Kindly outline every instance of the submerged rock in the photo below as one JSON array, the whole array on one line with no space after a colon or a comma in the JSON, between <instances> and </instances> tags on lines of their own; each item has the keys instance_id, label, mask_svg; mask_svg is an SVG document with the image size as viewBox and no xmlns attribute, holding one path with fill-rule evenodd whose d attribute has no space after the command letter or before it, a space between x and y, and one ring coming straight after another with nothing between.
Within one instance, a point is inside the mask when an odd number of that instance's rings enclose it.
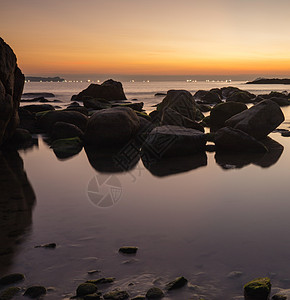
<instances>
[{"instance_id":1,"label":"submerged rock","mask_svg":"<svg viewBox=\"0 0 290 300\"><path fill-rule=\"evenodd\" d=\"M86 295L82 298L85 300L99 300L103 299L101 297L101 293L95 293L87 295Z\"/></svg>"},{"instance_id":2,"label":"submerged rock","mask_svg":"<svg viewBox=\"0 0 290 300\"><path fill-rule=\"evenodd\" d=\"M129 296L128 292L124 291L121 291L117 290L118 291L112 291L105 294L104 294L103 298L107 300L121 300L128 299L129 297Z\"/></svg>"},{"instance_id":3,"label":"submerged rock","mask_svg":"<svg viewBox=\"0 0 290 300\"><path fill-rule=\"evenodd\" d=\"M153 287L149 289L146 294L146 298L151 299L160 299L164 297L165 296L163 292L160 288L154 287Z\"/></svg>"},{"instance_id":4,"label":"submerged rock","mask_svg":"<svg viewBox=\"0 0 290 300\"><path fill-rule=\"evenodd\" d=\"M56 122L53 126L50 133L50 136L52 140L63 139L69 138L78 137L81 139L82 139L84 134L83 134L82 130L78 127L72 124L64 122Z\"/></svg>"},{"instance_id":5,"label":"submerged rock","mask_svg":"<svg viewBox=\"0 0 290 300\"><path fill-rule=\"evenodd\" d=\"M32 286L30 287L25 291L24 296L32 298L39 298L41 296L46 294L47 292L46 288L42 286Z\"/></svg>"},{"instance_id":6,"label":"submerged rock","mask_svg":"<svg viewBox=\"0 0 290 300\"><path fill-rule=\"evenodd\" d=\"M35 246L35 248L44 248L55 249L56 247L56 243L51 243L47 244L39 245Z\"/></svg>"},{"instance_id":7,"label":"submerged rock","mask_svg":"<svg viewBox=\"0 0 290 300\"><path fill-rule=\"evenodd\" d=\"M56 96L52 93L44 92L35 92L35 93L30 92L28 93L23 93L22 96L28 98L44 97L49 98L54 97Z\"/></svg>"},{"instance_id":8,"label":"submerged rock","mask_svg":"<svg viewBox=\"0 0 290 300\"><path fill-rule=\"evenodd\" d=\"M168 290L172 290L181 288L187 284L188 280L186 278L182 276L183 277L178 277L174 280L170 282L166 285L166 289Z\"/></svg>"},{"instance_id":9,"label":"submerged rock","mask_svg":"<svg viewBox=\"0 0 290 300\"><path fill-rule=\"evenodd\" d=\"M108 277L106 278L101 278L93 280L89 280L85 282L87 283L91 283L96 285L101 284L113 283L115 280L115 278L113 277Z\"/></svg>"},{"instance_id":10,"label":"submerged rock","mask_svg":"<svg viewBox=\"0 0 290 300\"><path fill-rule=\"evenodd\" d=\"M84 98L83 101L84 107L88 109L92 109L96 110L107 109L112 107L112 105L110 101L105 99L95 98Z\"/></svg>"},{"instance_id":11,"label":"submerged rock","mask_svg":"<svg viewBox=\"0 0 290 300\"><path fill-rule=\"evenodd\" d=\"M272 296L272 300L287 300L287 296L279 294L276 294Z\"/></svg>"},{"instance_id":12,"label":"submerged rock","mask_svg":"<svg viewBox=\"0 0 290 300\"><path fill-rule=\"evenodd\" d=\"M124 246L120 248L119 251L120 252L126 254L136 254L138 250L138 247L130 246Z\"/></svg>"},{"instance_id":13,"label":"submerged rock","mask_svg":"<svg viewBox=\"0 0 290 300\"><path fill-rule=\"evenodd\" d=\"M5 276L1 278L0 279L0 285L8 285L13 284L17 282L21 281L25 279L25 276L23 274L19 273L12 273L14 274L10 274Z\"/></svg>"},{"instance_id":14,"label":"submerged rock","mask_svg":"<svg viewBox=\"0 0 290 300\"><path fill-rule=\"evenodd\" d=\"M77 296L82 297L87 295L96 293L98 289L96 285L91 283L82 283L77 287L76 294Z\"/></svg>"},{"instance_id":15,"label":"submerged rock","mask_svg":"<svg viewBox=\"0 0 290 300\"><path fill-rule=\"evenodd\" d=\"M26 110L32 113L36 113L34 114L41 112L55 110L55 107L49 104L34 104L30 105L26 105L21 107L21 108Z\"/></svg>"},{"instance_id":16,"label":"submerged rock","mask_svg":"<svg viewBox=\"0 0 290 300\"><path fill-rule=\"evenodd\" d=\"M102 85L96 84L90 84L90 86L81 92L72 99L75 101L83 101L83 99L87 97L103 99L111 101L121 100L125 100L127 99L124 93L122 84L119 82L110 79L100 84Z\"/></svg>"},{"instance_id":17,"label":"submerged rock","mask_svg":"<svg viewBox=\"0 0 290 300\"><path fill-rule=\"evenodd\" d=\"M251 281L244 285L244 294L245 300L268 300L270 294L271 288L271 284L270 279L266 277L267 278L258 278Z\"/></svg>"},{"instance_id":18,"label":"submerged rock","mask_svg":"<svg viewBox=\"0 0 290 300\"><path fill-rule=\"evenodd\" d=\"M191 155L195 153L201 152L205 150L206 139L205 138L205 134L197 130L183 127L175 126L167 125L169 126L163 126L157 127L151 131L144 143L142 148L144 152L149 152L153 156L157 158L185 155Z\"/></svg>"},{"instance_id":19,"label":"submerged rock","mask_svg":"<svg viewBox=\"0 0 290 300\"><path fill-rule=\"evenodd\" d=\"M265 100L253 106L247 110L235 115L226 121L224 125L243 131L259 140L266 137L270 133L276 128L284 121L284 117L283 113L278 105L274 102L270 100Z\"/></svg>"},{"instance_id":20,"label":"submerged rock","mask_svg":"<svg viewBox=\"0 0 290 300\"><path fill-rule=\"evenodd\" d=\"M19 287L11 287L9 288L8 288L4 290L0 293L0 300L10 300L14 298L21 290Z\"/></svg>"},{"instance_id":21,"label":"submerged rock","mask_svg":"<svg viewBox=\"0 0 290 300\"><path fill-rule=\"evenodd\" d=\"M89 120L87 128L85 132L84 138L87 144L96 145L103 147L111 145L123 145L129 142L136 134L140 126L140 122L135 112L131 108L123 107L116 107L109 109L101 110L94 113Z\"/></svg>"}]
</instances>

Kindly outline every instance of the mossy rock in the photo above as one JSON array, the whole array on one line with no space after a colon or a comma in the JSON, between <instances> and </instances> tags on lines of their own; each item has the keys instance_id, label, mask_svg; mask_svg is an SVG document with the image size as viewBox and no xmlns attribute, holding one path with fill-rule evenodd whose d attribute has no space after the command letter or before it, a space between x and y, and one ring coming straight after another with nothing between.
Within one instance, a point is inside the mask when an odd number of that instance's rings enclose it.
<instances>
[{"instance_id":1,"label":"mossy rock","mask_svg":"<svg viewBox=\"0 0 290 300\"><path fill-rule=\"evenodd\" d=\"M59 139L52 142L51 147L54 151L57 157L62 158L64 158L72 156L77 154L82 150L83 144L83 143L79 137L72 137L74 138Z\"/></svg>"},{"instance_id":2,"label":"mossy rock","mask_svg":"<svg viewBox=\"0 0 290 300\"><path fill-rule=\"evenodd\" d=\"M21 289L18 287L11 287L6 289L0 293L0 300L8 300L13 299L13 297L17 295L20 291Z\"/></svg>"},{"instance_id":3,"label":"mossy rock","mask_svg":"<svg viewBox=\"0 0 290 300\"><path fill-rule=\"evenodd\" d=\"M46 288L42 286L32 286L28 288L27 289L24 294L24 296L32 298L39 298L41 296L46 294L47 292Z\"/></svg>"},{"instance_id":4,"label":"mossy rock","mask_svg":"<svg viewBox=\"0 0 290 300\"><path fill-rule=\"evenodd\" d=\"M244 292L245 300L267 300L269 296L271 289L271 283L269 277L264 277L266 278L258 278L251 281L244 285Z\"/></svg>"},{"instance_id":5,"label":"mossy rock","mask_svg":"<svg viewBox=\"0 0 290 300\"><path fill-rule=\"evenodd\" d=\"M93 280L89 280L85 282L87 283L91 283L96 285L99 284L104 284L111 283L115 281L115 278L113 277L110 277L106 278L101 278Z\"/></svg>"},{"instance_id":6,"label":"mossy rock","mask_svg":"<svg viewBox=\"0 0 290 300\"><path fill-rule=\"evenodd\" d=\"M287 300L287 296L279 294L276 294L272 296L272 300Z\"/></svg>"},{"instance_id":7,"label":"mossy rock","mask_svg":"<svg viewBox=\"0 0 290 300\"><path fill-rule=\"evenodd\" d=\"M188 281L185 277L181 276L182 277L178 277L174 280L170 282L166 285L166 289L168 290L172 290L181 288L186 285Z\"/></svg>"},{"instance_id":8,"label":"mossy rock","mask_svg":"<svg viewBox=\"0 0 290 300\"><path fill-rule=\"evenodd\" d=\"M151 121L151 119L150 114L149 116L146 112L142 111L142 112L134 110L134 112L138 115L136 116L142 117L150 121Z\"/></svg>"},{"instance_id":9,"label":"mossy rock","mask_svg":"<svg viewBox=\"0 0 290 300\"><path fill-rule=\"evenodd\" d=\"M84 300L99 300L103 299L101 297L101 293L92 293L94 294L90 294L83 297Z\"/></svg>"},{"instance_id":10,"label":"mossy rock","mask_svg":"<svg viewBox=\"0 0 290 300\"><path fill-rule=\"evenodd\" d=\"M130 299L133 300L145 300L146 298L147 297L140 295L138 295Z\"/></svg>"},{"instance_id":11,"label":"mossy rock","mask_svg":"<svg viewBox=\"0 0 290 300\"><path fill-rule=\"evenodd\" d=\"M95 284L89 283L83 283L79 285L76 291L77 296L81 297L92 294L96 293L98 290L97 286Z\"/></svg>"},{"instance_id":12,"label":"mossy rock","mask_svg":"<svg viewBox=\"0 0 290 300\"><path fill-rule=\"evenodd\" d=\"M52 110L48 110L46 111L42 111L35 114L36 117L39 118L40 118Z\"/></svg>"},{"instance_id":13,"label":"mossy rock","mask_svg":"<svg viewBox=\"0 0 290 300\"><path fill-rule=\"evenodd\" d=\"M1 278L0 279L0 285L8 285L13 284L17 282L21 281L25 279L25 276L23 274L19 273L12 273L14 274L10 274L5 276Z\"/></svg>"},{"instance_id":14,"label":"mossy rock","mask_svg":"<svg viewBox=\"0 0 290 300\"><path fill-rule=\"evenodd\" d=\"M138 247L130 246L123 246L125 247L121 247L119 250L119 252L126 254L136 254L137 250L138 252Z\"/></svg>"},{"instance_id":15,"label":"mossy rock","mask_svg":"<svg viewBox=\"0 0 290 300\"><path fill-rule=\"evenodd\" d=\"M163 292L160 288L154 287L153 287L149 289L146 294L146 298L151 299L160 299L164 297L164 293Z\"/></svg>"},{"instance_id":16,"label":"mossy rock","mask_svg":"<svg viewBox=\"0 0 290 300\"><path fill-rule=\"evenodd\" d=\"M104 299L109 300L122 300L127 299L129 298L129 294L125 291L121 291L117 290L118 291L113 291L106 293L103 297Z\"/></svg>"}]
</instances>

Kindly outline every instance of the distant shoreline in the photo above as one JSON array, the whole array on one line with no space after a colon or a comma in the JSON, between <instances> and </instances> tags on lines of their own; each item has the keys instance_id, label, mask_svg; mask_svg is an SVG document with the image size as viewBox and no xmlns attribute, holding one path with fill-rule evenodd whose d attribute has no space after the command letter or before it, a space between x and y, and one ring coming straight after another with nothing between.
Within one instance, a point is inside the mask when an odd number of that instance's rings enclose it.
<instances>
[{"instance_id":1,"label":"distant shoreline","mask_svg":"<svg viewBox=\"0 0 290 300\"><path fill-rule=\"evenodd\" d=\"M56 77L38 77L29 76L25 77L25 79L27 82L64 82L65 80L64 78Z\"/></svg>"},{"instance_id":2,"label":"distant shoreline","mask_svg":"<svg viewBox=\"0 0 290 300\"><path fill-rule=\"evenodd\" d=\"M256 79L253 81L245 83L248 84L283 84L287 85L290 84L290 79L285 78L283 79L274 78L270 79L264 78L258 78L260 79Z\"/></svg>"}]
</instances>

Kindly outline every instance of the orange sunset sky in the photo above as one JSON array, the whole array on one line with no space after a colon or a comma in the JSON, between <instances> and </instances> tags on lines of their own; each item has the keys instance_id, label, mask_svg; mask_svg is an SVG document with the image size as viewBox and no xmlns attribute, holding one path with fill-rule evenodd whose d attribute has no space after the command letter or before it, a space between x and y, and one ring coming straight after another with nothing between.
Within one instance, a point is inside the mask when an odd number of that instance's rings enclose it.
<instances>
[{"instance_id":1,"label":"orange sunset sky","mask_svg":"<svg viewBox=\"0 0 290 300\"><path fill-rule=\"evenodd\" d=\"M256 74L261 75L286 77L290 75L290 0L181 0L177 1L165 0L81 0L51 0L47 1L37 0L14 0L5 2L0 11L0 20L1 36L14 50L17 55L19 64L23 72L27 75L92 74L117 74L212 75L216 74L227 75Z\"/></svg>"}]
</instances>

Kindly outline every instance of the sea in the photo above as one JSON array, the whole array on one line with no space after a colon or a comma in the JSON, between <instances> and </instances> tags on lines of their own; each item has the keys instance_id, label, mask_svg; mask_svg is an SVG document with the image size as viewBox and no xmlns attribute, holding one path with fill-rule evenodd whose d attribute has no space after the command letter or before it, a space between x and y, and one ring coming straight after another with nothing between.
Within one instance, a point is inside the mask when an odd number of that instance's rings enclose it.
<instances>
[{"instance_id":1,"label":"sea","mask_svg":"<svg viewBox=\"0 0 290 300\"><path fill-rule=\"evenodd\" d=\"M0 275L19 272L25 274L26 279L18 284L23 290L15 299L22 299L21 295L27 286L42 285L48 289L45 299L69 299L75 295L78 285L88 280L111 277L115 278L113 283L99 285L99 291L103 293L118 289L127 291L132 298L138 295L145 295L147 290L153 286L161 288L165 294L164 300L206 299L210 300L243 299L243 285L254 278L269 277L272 283L272 295L278 292L289 295L290 283L290 199L289 195L290 161L290 138L282 136L280 132L274 132L269 135L276 150L265 155L219 155L209 151L201 158L196 156L177 158L164 162L151 169L138 158L133 168L126 172L113 171L111 162L104 157L93 158L83 149L79 154L67 159L58 159L46 141L45 136L36 135L37 143L33 148L18 151L23 165L26 189L35 194L35 200L27 203L28 213L17 211L6 215L6 219L1 221L4 232L9 238L9 251L1 259ZM122 82L128 100L144 102L145 111L149 112L164 98L155 96L156 93L165 93L171 89L184 89L193 93L201 89L207 90L218 87L233 86L258 94L265 94L273 90L290 92L290 86L280 85L248 85L240 81L191 82L181 81L147 82ZM88 86L89 82L49 82L37 83L27 82L23 92L50 92L56 95L54 99L63 101L52 105L64 107L71 102L71 97ZM180 276L184 276L188 281L187 285L178 290L166 291L166 284ZM123 246L135 246L139 248L135 255L120 254L119 248ZM284 107L285 122L278 128L290 129L290 107ZM56 243L56 248L34 248L49 243ZM19 231L20 219L23 225Z\"/></svg>"}]
</instances>

